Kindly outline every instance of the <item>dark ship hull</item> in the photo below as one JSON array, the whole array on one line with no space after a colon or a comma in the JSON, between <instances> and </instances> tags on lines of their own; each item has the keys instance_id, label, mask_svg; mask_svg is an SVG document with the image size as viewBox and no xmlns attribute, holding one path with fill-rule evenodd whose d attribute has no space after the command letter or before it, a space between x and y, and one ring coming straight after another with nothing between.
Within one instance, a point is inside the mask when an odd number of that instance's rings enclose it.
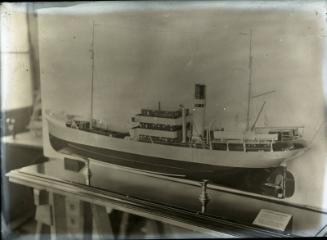
<instances>
[{"instance_id":1,"label":"dark ship hull","mask_svg":"<svg viewBox=\"0 0 327 240\"><path fill-rule=\"evenodd\" d=\"M158 174L176 177L181 177L193 180L200 181L207 179L212 183L245 191L277 197L280 191L266 184L275 185L279 185L276 182L277 176L283 174L283 170L281 167L261 168L244 168L217 166L197 163L176 161L169 159L158 158L123 152L96 147L81 144L61 139L49 134L51 146L57 151L66 154L76 154L84 157L122 166ZM293 195L294 191L294 178L292 174L287 171L286 176L286 186L285 197L289 197Z\"/></svg>"}]
</instances>

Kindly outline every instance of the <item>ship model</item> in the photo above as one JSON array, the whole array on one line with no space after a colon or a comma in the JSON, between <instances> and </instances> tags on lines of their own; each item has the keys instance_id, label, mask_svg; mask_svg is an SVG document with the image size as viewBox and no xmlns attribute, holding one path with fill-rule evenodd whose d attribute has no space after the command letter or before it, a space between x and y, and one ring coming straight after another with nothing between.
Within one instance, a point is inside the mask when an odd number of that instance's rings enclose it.
<instances>
[{"instance_id":1,"label":"ship model","mask_svg":"<svg viewBox=\"0 0 327 240\"><path fill-rule=\"evenodd\" d=\"M205 85L195 84L195 101L192 113L182 106L175 111L166 111L159 108L154 110L148 109L142 109L140 114L133 116L132 122L137 123L127 132L120 132L109 129L107 124L94 119L90 120L75 116L47 112L47 118L50 141L53 148L58 151L64 147L84 156L105 161L118 163L122 165L136 164L147 165L149 169L170 169L177 172L181 172L193 169L193 171L211 171L218 167L241 168L264 168L277 167L289 160L297 157L304 152L305 144L302 138L302 127L252 127L247 131L226 131L222 128L214 130L204 129L205 117Z\"/></svg>"},{"instance_id":2,"label":"ship model","mask_svg":"<svg viewBox=\"0 0 327 240\"><path fill-rule=\"evenodd\" d=\"M184 176L210 179L212 177L222 176L222 178L233 176L238 172L261 169L270 169L285 165L288 160L296 158L305 152L306 146L303 136L303 127L255 127L265 104L263 104L254 122L250 124L251 91L249 89L248 103L247 126L243 131L227 131L222 128L212 129L205 127L206 89L205 84L195 84L194 104L191 110L179 105L174 112L161 109L160 102L157 109L141 109L139 114L132 117L133 126L125 132L121 132L110 129L106 123L93 118L93 73L92 76L91 109L89 118L62 114L46 111L46 116L51 146L57 151L64 149L84 157L161 174L165 174L173 176ZM251 75L252 55L250 50L250 80L251 84ZM94 62L94 52L92 58Z\"/></svg>"}]
</instances>

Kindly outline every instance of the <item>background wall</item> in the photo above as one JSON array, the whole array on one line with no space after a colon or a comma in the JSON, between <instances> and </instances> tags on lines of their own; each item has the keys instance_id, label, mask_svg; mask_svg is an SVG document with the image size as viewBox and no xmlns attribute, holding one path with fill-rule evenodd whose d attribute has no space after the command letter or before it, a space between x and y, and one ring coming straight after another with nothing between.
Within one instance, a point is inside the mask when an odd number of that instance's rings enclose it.
<instances>
[{"instance_id":1,"label":"background wall","mask_svg":"<svg viewBox=\"0 0 327 240\"><path fill-rule=\"evenodd\" d=\"M28 15L26 9L26 4L21 6L20 10L16 7L11 7L4 3L1 7L1 89L1 117L3 121L1 125L2 135L7 135L9 132L5 123L5 119L10 118L15 118L16 122L16 132L26 131L26 126L28 123L32 111L33 97L33 93L32 91L34 87L33 81L36 79L33 75L33 66L31 58L32 54L29 38L29 27L27 21Z\"/></svg>"},{"instance_id":2,"label":"background wall","mask_svg":"<svg viewBox=\"0 0 327 240\"><path fill-rule=\"evenodd\" d=\"M32 81L30 71L31 71L30 54L30 49L28 39L28 30L26 20L26 11L18 11L10 7L2 6L1 11L1 80L1 110L11 110L33 105L32 104Z\"/></svg>"},{"instance_id":3,"label":"background wall","mask_svg":"<svg viewBox=\"0 0 327 240\"><path fill-rule=\"evenodd\" d=\"M39 82L34 69L37 63L33 49L31 35L31 28L35 22L35 18L32 13L27 11L27 4L16 4L14 5L2 3L0 7L1 17L0 15L1 26L0 30L1 34L1 115L1 138L5 135L11 134L5 121L8 117L16 119L15 126L16 133L27 131L26 127L29 122L32 111L33 97L33 89L39 89ZM27 146L20 146L15 144L6 144L3 138L1 144L1 214L7 224L10 224L9 228L13 228L22 221L26 221L27 217L33 216L34 206L33 197L33 193L31 189L17 184L10 183L5 175L11 170L21 168L28 165L34 164L42 159L43 153L41 149L30 148ZM19 142L19 136L17 136Z\"/></svg>"},{"instance_id":4,"label":"background wall","mask_svg":"<svg viewBox=\"0 0 327 240\"><path fill-rule=\"evenodd\" d=\"M245 125L248 87L249 31L253 30L253 95L266 91L275 90L273 94L254 100L254 107L251 114L253 119L264 101L268 101L259 125L287 126L300 125L305 127L305 139L312 143L312 149L302 157L289 163L289 169L295 175L296 185L295 195L286 201L319 207L327 208L327 190L325 186L326 158L326 141L324 89L324 43L326 35L325 8L324 2L309 3L295 2L248 3L243 1L238 3L214 2L162 3L158 2L136 3L85 3L70 7L42 9L38 10L42 98L44 110L48 109L89 116L90 108L92 24L95 23L95 65L94 118L108 120L111 127L120 130L128 130L130 118L142 108L156 108L159 100L163 109L176 109L181 103L188 107L192 106L195 83L207 84L206 125L213 121L215 126L223 126L227 129L243 129ZM49 140L45 137L45 155L56 156L49 144ZM44 136L47 136L47 126L44 120Z\"/></svg>"}]
</instances>

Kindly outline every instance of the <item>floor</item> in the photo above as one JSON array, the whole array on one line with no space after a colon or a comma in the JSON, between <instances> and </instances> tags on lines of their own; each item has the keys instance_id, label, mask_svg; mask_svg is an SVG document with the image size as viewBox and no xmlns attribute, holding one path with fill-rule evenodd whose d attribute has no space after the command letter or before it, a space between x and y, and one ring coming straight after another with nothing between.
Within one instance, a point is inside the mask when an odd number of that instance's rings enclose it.
<instances>
[{"instance_id":1,"label":"floor","mask_svg":"<svg viewBox=\"0 0 327 240\"><path fill-rule=\"evenodd\" d=\"M207 238L210 236L205 236L198 233L177 227L152 221L135 215L130 215L126 230L126 235L122 237L122 236L118 237L121 239L154 239L169 238L173 239L180 238ZM35 239L36 223L33 219L29 219L17 228L10 234L4 233L4 229L2 229L3 239L17 240L30 239ZM117 233L120 227L119 221L112 221L112 225L113 231ZM46 234L40 239L45 240L50 239L49 235Z\"/></svg>"},{"instance_id":2,"label":"floor","mask_svg":"<svg viewBox=\"0 0 327 240\"><path fill-rule=\"evenodd\" d=\"M28 221L24 223L16 229L10 233L2 231L3 235L3 239L11 239L15 240L22 239L32 239L34 240L35 238L36 223L33 219L29 219Z\"/></svg>"}]
</instances>

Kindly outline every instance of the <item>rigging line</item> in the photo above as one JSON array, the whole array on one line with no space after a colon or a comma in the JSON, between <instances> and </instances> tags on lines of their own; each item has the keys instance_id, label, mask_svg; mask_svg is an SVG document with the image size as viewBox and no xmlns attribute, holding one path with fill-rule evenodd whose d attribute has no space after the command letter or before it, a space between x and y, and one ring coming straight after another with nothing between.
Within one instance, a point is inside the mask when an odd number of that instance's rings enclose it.
<instances>
[{"instance_id":1,"label":"rigging line","mask_svg":"<svg viewBox=\"0 0 327 240\"><path fill-rule=\"evenodd\" d=\"M312 138L309 144L310 147L313 143L313 142L317 136L319 132L324 125L327 125L327 122L324 120L323 120L317 129Z\"/></svg>"},{"instance_id":2,"label":"rigging line","mask_svg":"<svg viewBox=\"0 0 327 240\"><path fill-rule=\"evenodd\" d=\"M253 124L251 128L251 132L252 131L254 130L258 120L259 120L259 116L260 117L266 103L265 101L263 104L264 105L262 105L260 110L259 113L258 113L254 123Z\"/></svg>"},{"instance_id":3,"label":"rigging line","mask_svg":"<svg viewBox=\"0 0 327 240\"><path fill-rule=\"evenodd\" d=\"M254 96L252 96L252 99L262 96L270 94L276 92L275 90L270 90L272 91L268 91Z\"/></svg>"},{"instance_id":4,"label":"rigging line","mask_svg":"<svg viewBox=\"0 0 327 240\"><path fill-rule=\"evenodd\" d=\"M319 237L319 234L325 230L327 229L327 225L325 225L322 229L321 228L319 232L315 234L315 237ZM325 237L326 232L324 235Z\"/></svg>"}]
</instances>

